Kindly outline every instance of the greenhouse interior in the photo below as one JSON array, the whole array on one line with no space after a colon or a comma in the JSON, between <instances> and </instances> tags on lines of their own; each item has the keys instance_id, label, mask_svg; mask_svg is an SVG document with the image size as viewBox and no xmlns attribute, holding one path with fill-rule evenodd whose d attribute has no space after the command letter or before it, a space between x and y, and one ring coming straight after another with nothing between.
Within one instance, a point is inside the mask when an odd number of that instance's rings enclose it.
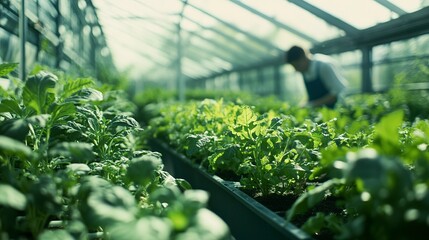
<instances>
[{"instance_id":1,"label":"greenhouse interior","mask_svg":"<svg viewBox=\"0 0 429 240\"><path fill-rule=\"evenodd\" d=\"M340 239L392 240L427 239L429 226L429 0L121 0L0 0L0 239L73 239L152 240L175 239L179 240Z\"/></svg>"}]
</instances>

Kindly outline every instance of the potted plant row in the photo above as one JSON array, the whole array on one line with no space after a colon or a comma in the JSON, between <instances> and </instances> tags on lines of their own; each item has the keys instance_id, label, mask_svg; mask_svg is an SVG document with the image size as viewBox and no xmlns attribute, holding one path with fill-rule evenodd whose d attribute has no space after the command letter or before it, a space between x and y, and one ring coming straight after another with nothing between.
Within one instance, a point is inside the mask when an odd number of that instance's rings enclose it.
<instances>
[{"instance_id":1,"label":"potted plant row","mask_svg":"<svg viewBox=\"0 0 429 240\"><path fill-rule=\"evenodd\" d=\"M151 119L148 124L147 133L154 138L153 147L167 156L173 152L180 153L169 161L172 173L191 181L196 173L184 173L182 164L188 165L200 175L209 175L216 184L234 187L226 191L244 193L251 198L250 203L255 200L271 211L267 216L276 214L286 221L278 225L295 225L307 234L292 234L291 240L310 236L317 239L408 239L412 237L418 239L429 231L428 224L425 219L429 208L427 185L429 175L427 171L429 164L427 146L429 142L429 122L425 119L408 119L406 110L387 106L380 108L378 102L384 99L376 99L366 107L359 104L356 108L320 109L292 109L288 112L257 112L255 107L234 103L210 100L195 102L148 105L146 113ZM211 206L214 210L218 204L228 212L239 211L230 198L224 197ZM265 200L273 196L280 199L280 204L271 205ZM209 189L201 178L194 178L199 187ZM252 229L237 225L231 230L238 232ZM377 109L378 113L371 112L367 113L362 109ZM214 190L208 190L213 195L220 195ZM227 222L239 221L223 218ZM253 209L261 208L256 204Z\"/></svg>"}]
</instances>

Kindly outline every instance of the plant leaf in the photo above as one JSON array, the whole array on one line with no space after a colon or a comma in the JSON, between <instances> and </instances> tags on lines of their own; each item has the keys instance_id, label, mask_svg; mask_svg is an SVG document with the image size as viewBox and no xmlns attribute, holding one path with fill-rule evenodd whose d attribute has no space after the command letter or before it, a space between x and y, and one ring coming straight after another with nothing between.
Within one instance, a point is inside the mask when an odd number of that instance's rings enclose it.
<instances>
[{"instance_id":1,"label":"plant leaf","mask_svg":"<svg viewBox=\"0 0 429 240\"><path fill-rule=\"evenodd\" d=\"M23 210L25 209L27 204L27 200L24 194L23 194L11 186L9 185L4 184L0 184L0 206L8 207L19 210Z\"/></svg>"},{"instance_id":2,"label":"plant leaf","mask_svg":"<svg viewBox=\"0 0 429 240\"><path fill-rule=\"evenodd\" d=\"M51 73L42 71L37 74L32 76L27 79L25 86L23 90L23 100L25 105L34 109L35 109L38 114L46 113L46 110L49 105L54 102L55 98L54 89L58 80L56 76Z\"/></svg>"},{"instance_id":3,"label":"plant leaf","mask_svg":"<svg viewBox=\"0 0 429 240\"><path fill-rule=\"evenodd\" d=\"M54 214L59 214L62 209L62 197L59 191L60 191L55 181L52 176L42 175L39 179L30 186L29 198L30 202L29 203L33 207L37 207L37 209L45 213Z\"/></svg>"},{"instance_id":4,"label":"plant leaf","mask_svg":"<svg viewBox=\"0 0 429 240\"><path fill-rule=\"evenodd\" d=\"M318 203L323 200L326 195L327 191L334 187L345 184L345 179L338 179L334 178L329 180L309 191L303 194L297 199L293 205L287 212L286 217L288 221L291 221L293 217L299 214L303 213L307 211L313 207Z\"/></svg>"},{"instance_id":5,"label":"plant leaf","mask_svg":"<svg viewBox=\"0 0 429 240\"><path fill-rule=\"evenodd\" d=\"M108 188L96 190L91 193L85 203L82 204L86 207L80 209L83 218L89 227L107 227L121 222L126 223L135 220L135 214L137 210L134 198L130 192L119 186L112 186Z\"/></svg>"},{"instance_id":6,"label":"plant leaf","mask_svg":"<svg viewBox=\"0 0 429 240\"><path fill-rule=\"evenodd\" d=\"M18 65L18 63L4 63L0 64L0 77L3 76L5 76L15 70Z\"/></svg>"},{"instance_id":7,"label":"plant leaf","mask_svg":"<svg viewBox=\"0 0 429 240\"><path fill-rule=\"evenodd\" d=\"M67 165L67 169L71 170L72 171L77 173L78 174L85 174L91 171L91 170L87 164L77 163L74 163Z\"/></svg>"},{"instance_id":8,"label":"plant leaf","mask_svg":"<svg viewBox=\"0 0 429 240\"><path fill-rule=\"evenodd\" d=\"M140 127L139 123L133 118L128 116L122 115L117 115L112 121L109 125L110 128L115 128L120 126L130 128L134 128L139 129Z\"/></svg>"},{"instance_id":9,"label":"plant leaf","mask_svg":"<svg viewBox=\"0 0 429 240\"><path fill-rule=\"evenodd\" d=\"M73 116L76 112L76 108L73 103L64 103L60 104L54 104L53 108L51 112L52 117L52 121L55 123L56 122L61 118L67 116Z\"/></svg>"},{"instance_id":10,"label":"plant leaf","mask_svg":"<svg viewBox=\"0 0 429 240\"><path fill-rule=\"evenodd\" d=\"M30 117L26 119L28 123L32 124L33 125L42 126L40 127L45 127L47 122L51 115L49 114L38 114L40 115L35 115Z\"/></svg>"},{"instance_id":11,"label":"plant leaf","mask_svg":"<svg viewBox=\"0 0 429 240\"><path fill-rule=\"evenodd\" d=\"M159 169L162 165L162 160L158 157L150 155L144 155L142 156L137 158L133 158L130 162L130 163L127 169L127 174L128 178L138 184L146 185L153 177L155 170Z\"/></svg>"},{"instance_id":12,"label":"plant leaf","mask_svg":"<svg viewBox=\"0 0 429 240\"><path fill-rule=\"evenodd\" d=\"M36 239L41 240L74 240L73 236L72 236L65 230L59 229L61 230L46 230L40 234L40 236Z\"/></svg>"},{"instance_id":13,"label":"plant leaf","mask_svg":"<svg viewBox=\"0 0 429 240\"><path fill-rule=\"evenodd\" d=\"M0 123L0 135L4 135L19 141L23 142L27 136L30 130L29 125L29 123L24 119L8 119Z\"/></svg>"},{"instance_id":14,"label":"plant leaf","mask_svg":"<svg viewBox=\"0 0 429 240\"><path fill-rule=\"evenodd\" d=\"M400 142L399 137L400 139L399 132L400 128L403 122L404 114L403 110L397 110L397 111L390 113L382 118L379 123L376 124L374 129L375 135L375 142L380 144L382 150L390 154L394 154L401 150Z\"/></svg>"},{"instance_id":15,"label":"plant leaf","mask_svg":"<svg viewBox=\"0 0 429 240\"><path fill-rule=\"evenodd\" d=\"M54 156L61 156L65 157L70 158L72 162L79 163L87 163L92 161L96 158L95 157L91 144L82 142L61 142L53 147L50 151L49 153Z\"/></svg>"},{"instance_id":16,"label":"plant leaf","mask_svg":"<svg viewBox=\"0 0 429 240\"><path fill-rule=\"evenodd\" d=\"M74 103L78 103L90 101L102 101L103 99L103 93L95 89L89 88L84 88L86 89L81 89L81 90L75 93L71 96L65 100L65 102Z\"/></svg>"},{"instance_id":17,"label":"plant leaf","mask_svg":"<svg viewBox=\"0 0 429 240\"><path fill-rule=\"evenodd\" d=\"M219 217L211 211L205 208L202 208L196 213L192 222L192 225L187 228L186 231L180 232L175 237L176 240L199 239L231 239L230 231L228 225Z\"/></svg>"},{"instance_id":18,"label":"plant leaf","mask_svg":"<svg viewBox=\"0 0 429 240\"><path fill-rule=\"evenodd\" d=\"M79 78L71 80L70 80L65 83L63 88L63 92L62 94L64 98L70 97L70 96L83 89L91 86L94 85L94 80L90 78Z\"/></svg>"},{"instance_id":19,"label":"plant leaf","mask_svg":"<svg viewBox=\"0 0 429 240\"><path fill-rule=\"evenodd\" d=\"M0 143L1 141L0 148L0 153L3 155L5 153L12 155L15 155L27 157L31 157L33 153L31 149L26 145L21 142L9 137L0 135Z\"/></svg>"},{"instance_id":20,"label":"plant leaf","mask_svg":"<svg viewBox=\"0 0 429 240\"><path fill-rule=\"evenodd\" d=\"M128 223L122 223L116 224L112 227L107 229L110 239L121 240L139 240L143 239L148 240L167 240L171 239L172 230L171 223L166 219L153 216L144 216L144 217L139 219L139 220Z\"/></svg>"},{"instance_id":21,"label":"plant leaf","mask_svg":"<svg viewBox=\"0 0 429 240\"><path fill-rule=\"evenodd\" d=\"M0 112L4 113L7 112L14 114L18 116L23 116L23 112L20 106L19 107L19 102L16 100L7 99L3 99L0 104Z\"/></svg>"}]
</instances>

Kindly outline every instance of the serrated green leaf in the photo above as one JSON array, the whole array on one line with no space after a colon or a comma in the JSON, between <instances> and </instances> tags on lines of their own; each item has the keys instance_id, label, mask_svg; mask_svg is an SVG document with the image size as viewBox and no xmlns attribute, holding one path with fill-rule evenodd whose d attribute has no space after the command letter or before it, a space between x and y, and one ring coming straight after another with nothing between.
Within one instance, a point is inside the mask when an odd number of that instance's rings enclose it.
<instances>
[{"instance_id":1,"label":"serrated green leaf","mask_svg":"<svg viewBox=\"0 0 429 240\"><path fill-rule=\"evenodd\" d=\"M134 128L140 128L140 126L138 122L133 118L128 116L122 115L117 115L112 121L109 125L110 128L115 128L121 126L121 127Z\"/></svg>"},{"instance_id":2,"label":"serrated green leaf","mask_svg":"<svg viewBox=\"0 0 429 240\"><path fill-rule=\"evenodd\" d=\"M62 94L63 98L66 98L71 96L81 90L85 88L88 88L94 85L94 80L90 78L78 78L76 79L70 80L65 83L63 88L63 92Z\"/></svg>"},{"instance_id":3,"label":"serrated green leaf","mask_svg":"<svg viewBox=\"0 0 429 240\"><path fill-rule=\"evenodd\" d=\"M399 131L402 124L403 123L404 113L402 110L400 110L390 113L382 118L375 126L374 130L376 139L378 139L380 143L384 145L383 147L387 147L386 143L391 146L389 150L394 150L396 148L400 149Z\"/></svg>"},{"instance_id":4,"label":"serrated green leaf","mask_svg":"<svg viewBox=\"0 0 429 240\"><path fill-rule=\"evenodd\" d=\"M56 104L54 105L52 110L51 111L52 121L55 122L57 121L63 117L68 116L73 116L76 112L76 107L71 103L64 103L60 104Z\"/></svg>"},{"instance_id":5,"label":"serrated green leaf","mask_svg":"<svg viewBox=\"0 0 429 240\"><path fill-rule=\"evenodd\" d=\"M5 76L15 70L19 64L17 63L1 63L0 66L0 77L3 76Z\"/></svg>"},{"instance_id":6,"label":"serrated green leaf","mask_svg":"<svg viewBox=\"0 0 429 240\"><path fill-rule=\"evenodd\" d=\"M35 109L38 114L46 113L46 109L47 109L49 105L53 103L55 99L54 89L58 80L56 76L51 73L42 71L28 78L25 84L23 91L23 97L24 105L28 107Z\"/></svg>"},{"instance_id":7,"label":"serrated green leaf","mask_svg":"<svg viewBox=\"0 0 429 240\"><path fill-rule=\"evenodd\" d=\"M89 88L84 88L86 89L82 89L75 93L71 96L69 98L65 99L65 102L74 103L78 103L92 101L102 101L103 99L103 93L95 89Z\"/></svg>"},{"instance_id":8,"label":"serrated green leaf","mask_svg":"<svg viewBox=\"0 0 429 240\"><path fill-rule=\"evenodd\" d=\"M4 184L0 184L0 206L8 207L19 210L23 210L25 209L27 204L27 200L24 194L23 194L11 186L9 185Z\"/></svg>"},{"instance_id":9,"label":"serrated green leaf","mask_svg":"<svg viewBox=\"0 0 429 240\"><path fill-rule=\"evenodd\" d=\"M255 121L257 118L257 116L253 110L249 107L245 107L241 109L241 111L237 117L236 123L239 125L244 126L249 126L249 123Z\"/></svg>"}]
</instances>

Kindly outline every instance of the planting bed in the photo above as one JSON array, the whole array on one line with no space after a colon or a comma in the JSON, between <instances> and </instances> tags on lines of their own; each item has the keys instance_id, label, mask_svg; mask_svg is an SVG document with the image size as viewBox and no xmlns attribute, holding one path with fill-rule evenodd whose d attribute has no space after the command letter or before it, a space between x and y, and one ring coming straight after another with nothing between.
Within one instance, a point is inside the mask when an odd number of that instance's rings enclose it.
<instances>
[{"instance_id":1,"label":"planting bed","mask_svg":"<svg viewBox=\"0 0 429 240\"><path fill-rule=\"evenodd\" d=\"M185 157L169 147L166 143L154 139L150 143L152 150L160 152L163 156L164 168L177 178L185 178L194 188L203 189L210 193L208 208L217 214L227 223L231 230L233 236L237 239L311 239L310 236L292 224L288 222L281 216L272 211L239 189L239 183L230 181L226 181L221 178L216 176L212 176Z\"/></svg>"}]
</instances>

